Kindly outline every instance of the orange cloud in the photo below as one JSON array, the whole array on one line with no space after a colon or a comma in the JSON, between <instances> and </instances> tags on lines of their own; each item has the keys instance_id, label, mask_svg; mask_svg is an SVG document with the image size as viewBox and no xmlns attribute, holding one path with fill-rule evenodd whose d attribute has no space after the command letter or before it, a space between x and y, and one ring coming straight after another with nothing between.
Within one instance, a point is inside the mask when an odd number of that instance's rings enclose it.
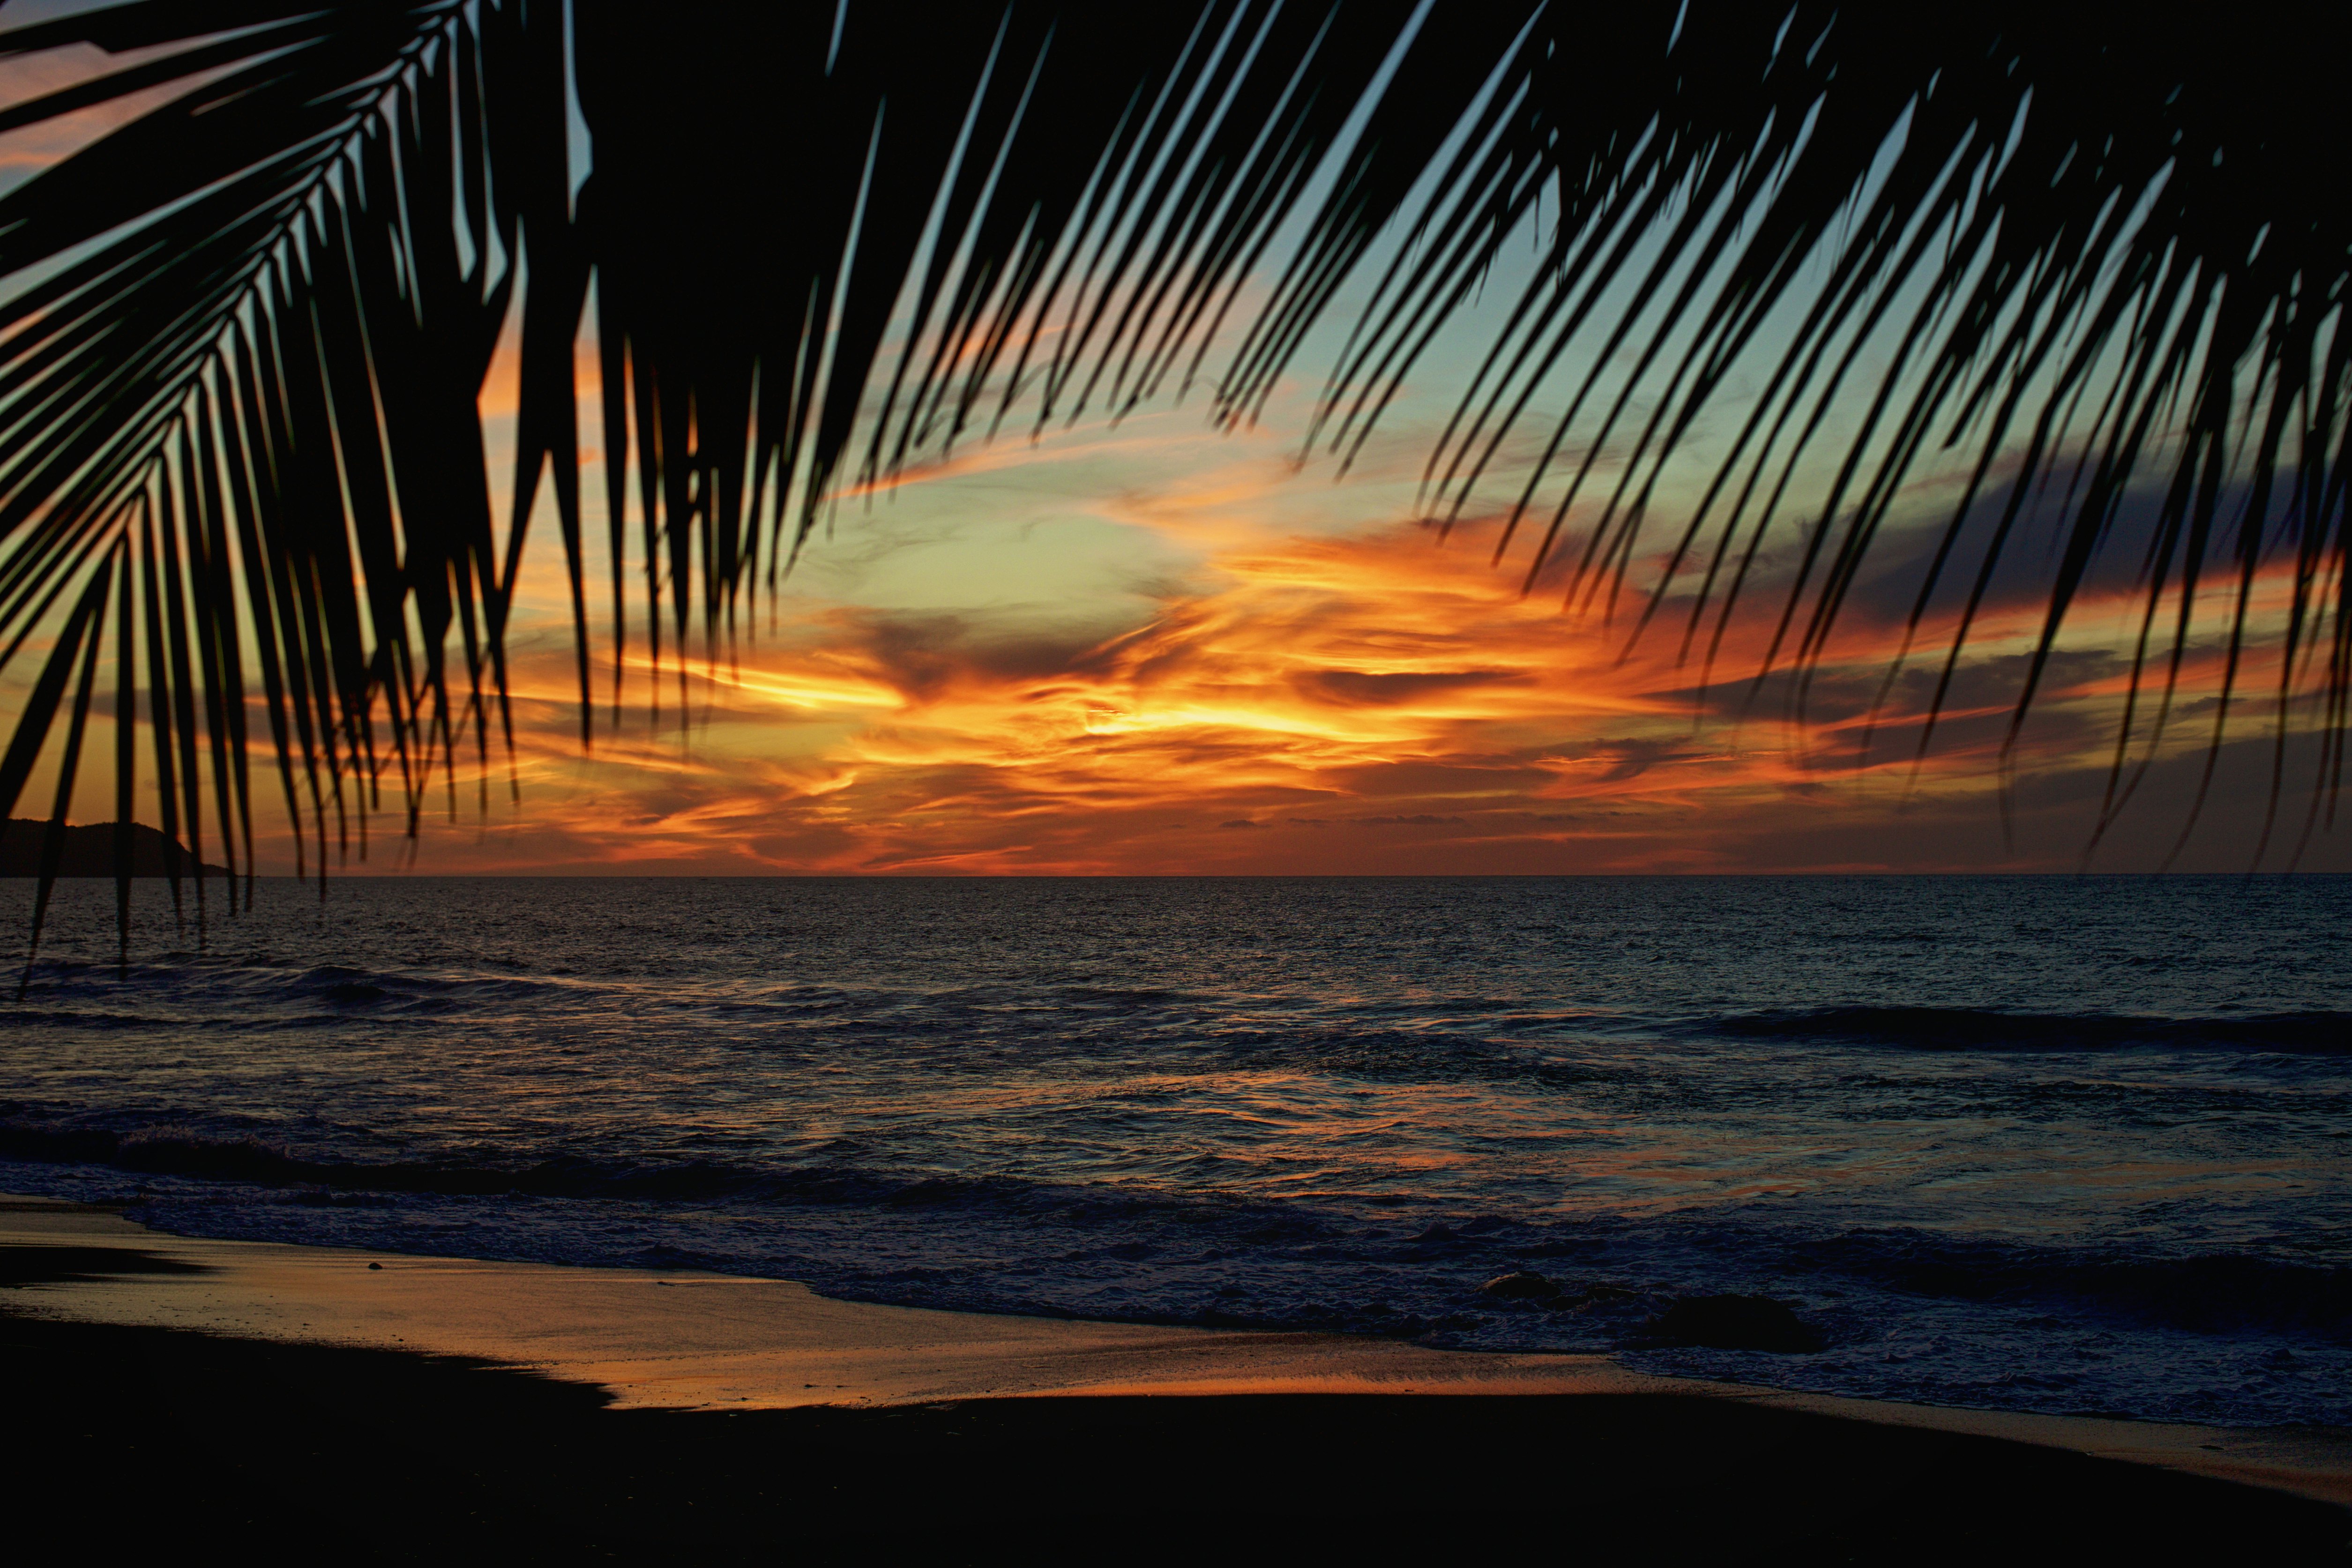
<instances>
[{"instance_id":1,"label":"orange cloud","mask_svg":"<svg viewBox=\"0 0 2352 1568\"><path fill-rule=\"evenodd\" d=\"M2103 771L2117 656L2097 649L2063 654L2022 753L2021 844L2002 841L1994 769L2034 619L2026 609L1990 620L1948 700L1932 754L1913 758L1936 660L1926 660L1874 711L1892 634L1860 618L1812 681L1803 721L1788 718L1789 678L1697 689L1662 636L1621 659L1623 629L1560 613L1556 597L1523 598L1478 539L1398 526L1345 538L1265 538L1201 521L1240 497L1220 497L1168 525L1222 541L1192 584L1163 594L1142 622L1107 637L1026 620L811 605L783 634L745 649L740 666L692 666L682 721L676 667L661 674L667 730L644 721L580 753L561 645L520 659L523 810L432 829L415 864L419 870L687 870L714 873L1340 873L2062 868L2083 847ZM1752 670L1767 626L1739 630L1722 668ZM2150 798L2186 796L2172 767ZM2224 831L2213 853L2243 848Z\"/></svg>"}]
</instances>

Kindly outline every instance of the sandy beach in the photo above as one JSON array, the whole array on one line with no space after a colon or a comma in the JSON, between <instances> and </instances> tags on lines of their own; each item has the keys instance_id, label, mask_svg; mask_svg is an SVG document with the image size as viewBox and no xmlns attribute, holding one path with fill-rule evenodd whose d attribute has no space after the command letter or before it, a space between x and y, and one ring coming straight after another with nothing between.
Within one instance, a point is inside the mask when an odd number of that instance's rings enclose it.
<instances>
[{"instance_id":1,"label":"sandy beach","mask_svg":"<svg viewBox=\"0 0 2352 1568\"><path fill-rule=\"evenodd\" d=\"M782 1540L919 1531L972 1557L1083 1541L1104 1521L1153 1520L1156 1542L1223 1536L1243 1554L1300 1532L1378 1545L1415 1534L1636 1542L1659 1556L1884 1554L1906 1537L1906 1557L2032 1541L2034 1549L2260 1550L2273 1561L2338 1552L2352 1532L2352 1436L2323 1429L2242 1429L1932 1409L1637 1375L1600 1356L1474 1354L1357 1336L1259 1333L933 1311L830 1300L791 1282L404 1256L161 1235L101 1208L14 1198L0 1205L0 1309L37 1426L60 1440L19 1459L20 1479L133 1533L209 1517L264 1537L383 1520L352 1552L395 1560L446 1551L448 1531L595 1553L688 1535L726 1552ZM1927 1520L1947 1521L1949 1536L1918 1542Z\"/></svg>"}]
</instances>

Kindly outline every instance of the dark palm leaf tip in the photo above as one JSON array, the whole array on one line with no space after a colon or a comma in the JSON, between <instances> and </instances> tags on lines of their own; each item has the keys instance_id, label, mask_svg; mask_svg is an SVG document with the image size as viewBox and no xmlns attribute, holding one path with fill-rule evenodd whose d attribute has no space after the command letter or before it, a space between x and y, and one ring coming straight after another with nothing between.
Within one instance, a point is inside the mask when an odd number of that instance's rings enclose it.
<instances>
[{"instance_id":1,"label":"dark palm leaf tip","mask_svg":"<svg viewBox=\"0 0 2352 1568\"><path fill-rule=\"evenodd\" d=\"M435 711L445 752L454 745L441 652L450 620L495 622L503 588L488 561L488 510L446 478L449 452L480 445L473 403L514 268L486 279L499 240L477 195L487 187L477 41L453 5L345 7L210 42L165 61L251 59L80 152L0 202L0 268L48 272L0 307L0 395L9 398L0 468L1 629L12 655L61 593L123 566L127 590L117 605L124 726L143 637L157 786L169 831L184 816L204 908L204 799L209 795L227 867L252 869L246 664L256 660L301 854L297 753L316 832L347 824L347 784L374 791L381 700L414 808ZM292 7L138 5L0 37L0 49L50 47L74 32L117 49L268 21ZM16 736L37 755L52 714L36 704ZM45 689L73 653L69 637L53 646ZM478 649L469 672L477 712L485 675ZM128 742L116 748L119 771L136 765ZM0 785L12 805L23 783L12 773Z\"/></svg>"},{"instance_id":2,"label":"dark palm leaf tip","mask_svg":"<svg viewBox=\"0 0 2352 1568\"><path fill-rule=\"evenodd\" d=\"M198 847L205 802L252 871L246 686L257 666L283 795L307 839L347 850L392 782L413 828L436 775L453 799L465 740L487 779L490 724L505 725L506 600L542 479L551 482L571 575L586 741L590 659L572 361L593 279L601 354L617 702L634 531L651 652L720 643L744 585L778 574L845 476L866 486L1022 405L1038 421L1126 407L1187 381L1360 105L1360 128L1217 384L1225 417L1249 416L1398 215L1409 231L1332 376L1318 434L1350 453L1528 222L1551 218L1549 262L1511 311L1430 464L1440 514L1461 512L1544 386L1566 385L1571 407L1510 509L1513 521L1552 483L1531 583L1577 522L1566 583L1580 603L1612 604L1628 584L1642 523L1700 413L1751 370L1764 387L1687 516L1637 623L1673 605L1685 652L1710 658L1776 520L1811 521L1769 659L1814 663L1921 454L1957 438L1981 459L1909 615L1920 631L1945 580L1975 564L1944 676L2042 482L2065 468L2063 537L2037 666L2150 466L2172 467L2145 544L2149 606L2179 602L2157 724L2171 700L2200 574L2231 566L2240 632L2270 547L2294 559L2281 715L2295 668L2321 669L2329 783L2340 770L2348 658L2342 598L2345 212L2327 183L2300 179L2342 41L2273 59L2259 29L2047 7L1977 6L1920 19L1810 3L1770 11L1706 0L1616 6L1201 4L1130 8L877 4L678 11L520 0L312 6L151 0L0 35L0 56L77 42L172 53L9 112L13 126L184 77L191 89L1 199L0 507L0 663L111 582L122 689L143 662L163 825ZM523 384L507 526L491 505L476 397L519 291ZM100 629L54 639L0 785L12 805ZM567 124L576 104L593 151L577 201ZM1989 490L1990 543L1959 549L1976 489ZM1797 507L1817 447L1833 477Z\"/></svg>"},{"instance_id":3,"label":"dark palm leaf tip","mask_svg":"<svg viewBox=\"0 0 2352 1568\"><path fill-rule=\"evenodd\" d=\"M1383 58L1385 42L1329 26L1330 7L1212 4L1112 12L1099 7L848 7L835 51L829 16L803 11L755 12L647 41L632 18L585 12L579 53L581 109L594 138L593 172L583 195L583 237L595 268L608 449L622 450L634 429L650 597L660 594L654 555L666 551L670 583L688 583L698 546L706 639L740 582L786 564L847 462L866 486L1031 394L1037 421L1129 405L1180 370L1184 345L1204 334ZM606 473L616 558L631 499L616 464ZM741 201L745 180L774 177L778 200ZM695 604L672 595L673 636L684 639ZM691 239L652 214L694 212ZM695 82L692 105L657 88L671 79ZM898 47L911 18L921 19L923 49Z\"/></svg>"},{"instance_id":4,"label":"dark palm leaf tip","mask_svg":"<svg viewBox=\"0 0 2352 1568\"><path fill-rule=\"evenodd\" d=\"M1985 594L2053 476L2063 476L2043 626L2016 713L2031 706L2063 623L2104 544L2137 549L2150 612L2171 605L2152 755L2179 674L2201 579L2229 572L2231 628L2213 743L2239 674L2253 587L2270 560L2291 580L2275 719L2279 756L2311 638L2322 637L2323 779L2331 796L2340 775L2347 653L2342 572L2347 340L2338 329L2352 221L2339 182L2315 169L2349 26L2335 17L2312 50L2281 60L2273 30L2189 10L1980 5L1923 14L1801 4L1786 9L1695 5L1536 13L1444 182L1410 215L1416 244L1390 266L1328 387L1319 432L1346 455L1550 189L1558 198L1549 261L1505 323L1430 465L1441 518L1460 515L1537 395L1583 357L1551 448L1515 491L1515 524L1549 478L1557 489L1528 574L1532 585L1575 521L1580 539L1566 578L1573 601L1613 603L1627 584L1643 520L1701 412L1742 372L1764 386L1674 540L1635 626L1675 600L1685 650L1712 654L1776 518L1810 524L1767 660L1812 665L1922 454L1956 442L1974 447L1975 470L1918 582L1908 625L1918 634L1975 529L1937 710ZM1402 190L1469 105L1473 78L1444 62L1423 80L1410 60L1290 273L1222 394L1234 416L1262 399L1295 334L1371 247L1384 207L1357 193ZM1800 465L1830 435L1845 452L1808 495ZM2150 644L2143 640L2116 757L2130 752ZM2136 489L2159 494L2154 521L2120 538ZM1990 487L1990 527L1971 523Z\"/></svg>"},{"instance_id":5,"label":"dark palm leaf tip","mask_svg":"<svg viewBox=\"0 0 2352 1568\"><path fill-rule=\"evenodd\" d=\"M174 81L188 89L0 201L0 274L16 285L0 315L0 664L121 563L118 686L147 680L153 773L168 829L190 835L202 916L205 803L252 863L246 732L248 666L256 666L299 858L331 837L345 853L395 780L413 829L436 770L452 794L466 731L486 772L491 707L505 728L505 600L542 478L551 474L579 620L584 740L588 665L571 352L593 275L604 355L612 527L626 528L626 458L636 457L652 637L667 605L682 645L698 603L708 643L765 552L771 574L839 472L901 294L912 288L916 318L861 460L869 478L967 426L1006 355L1043 380L1042 415L1142 395L1245 268L1381 58L1382 43L1332 33L1329 9L1213 3L1132 16L956 6L702 9L666 27L606 5L135 4L0 35L0 56L87 42L111 52L184 46L8 111L19 126ZM503 541L489 502L475 398L525 269L517 469ZM58 638L18 733L10 803L44 748L79 643ZM593 136L595 173L575 204L567 120L575 101ZM137 749L118 741L118 797L132 797ZM940 47L905 50L911 26ZM1045 322L1068 329L1038 354Z\"/></svg>"}]
</instances>

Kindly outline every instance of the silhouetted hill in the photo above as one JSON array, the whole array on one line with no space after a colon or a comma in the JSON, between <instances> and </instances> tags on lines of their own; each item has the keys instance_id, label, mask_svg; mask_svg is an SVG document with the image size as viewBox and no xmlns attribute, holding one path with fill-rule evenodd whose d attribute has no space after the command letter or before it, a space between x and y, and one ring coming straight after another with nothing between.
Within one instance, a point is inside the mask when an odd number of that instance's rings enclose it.
<instances>
[{"instance_id":1,"label":"silhouetted hill","mask_svg":"<svg viewBox=\"0 0 2352 1568\"><path fill-rule=\"evenodd\" d=\"M59 875L68 877L111 877L115 875L115 823L67 826ZM37 877L41 854L48 825L46 821L10 818L0 830L0 877ZM144 877L167 875L166 848L177 848L181 874L194 876L196 864L186 849L152 826L132 825L131 875ZM204 868L207 876L226 876L220 867L208 865Z\"/></svg>"}]
</instances>

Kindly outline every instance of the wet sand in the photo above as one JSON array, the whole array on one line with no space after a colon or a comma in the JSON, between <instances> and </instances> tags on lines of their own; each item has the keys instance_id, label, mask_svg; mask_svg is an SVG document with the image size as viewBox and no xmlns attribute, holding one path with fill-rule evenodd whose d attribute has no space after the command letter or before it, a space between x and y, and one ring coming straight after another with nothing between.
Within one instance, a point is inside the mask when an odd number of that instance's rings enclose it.
<instances>
[{"instance_id":1,"label":"wet sand","mask_svg":"<svg viewBox=\"0 0 2352 1568\"><path fill-rule=\"evenodd\" d=\"M2213 1428L1928 1409L1639 1376L1600 1356L1481 1356L1378 1341L958 1314L833 1301L785 1282L448 1259L165 1237L101 1209L14 1199L0 1204L0 1335L24 1375L13 1427L46 1435L13 1464L12 1489L121 1547L167 1544L196 1527L235 1530L247 1543L399 1561L478 1547L539 1555L652 1552L763 1556L793 1543L924 1537L950 1562L1037 1552L1121 1558L1420 1542L1450 1557L1511 1542L1623 1546L1654 1556L1927 1558L2119 1552L2341 1559L2352 1521L2352 1439L2338 1432Z\"/></svg>"}]
</instances>

